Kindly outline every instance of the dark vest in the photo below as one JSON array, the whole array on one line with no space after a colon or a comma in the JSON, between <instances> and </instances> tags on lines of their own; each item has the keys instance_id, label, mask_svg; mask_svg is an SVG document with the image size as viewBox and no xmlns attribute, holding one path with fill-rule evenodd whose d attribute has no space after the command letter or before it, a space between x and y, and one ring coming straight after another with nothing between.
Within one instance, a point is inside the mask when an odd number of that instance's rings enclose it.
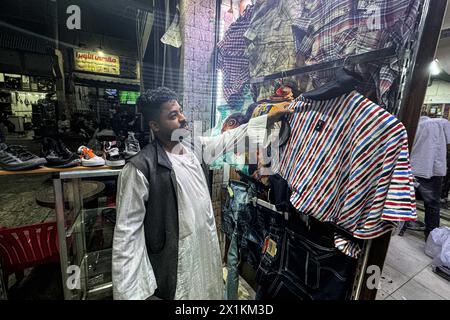
<instances>
[{"instance_id":1,"label":"dark vest","mask_svg":"<svg viewBox=\"0 0 450 320\"><path fill-rule=\"evenodd\" d=\"M177 280L179 228L177 198L177 186L175 174L172 168L172 164L162 146L156 140L144 148L135 156L129 161L133 165L145 175L149 184L149 194L144 222L144 229L147 251L155 276L158 288L154 294L161 299L174 299L175 295Z\"/></svg>"}]
</instances>

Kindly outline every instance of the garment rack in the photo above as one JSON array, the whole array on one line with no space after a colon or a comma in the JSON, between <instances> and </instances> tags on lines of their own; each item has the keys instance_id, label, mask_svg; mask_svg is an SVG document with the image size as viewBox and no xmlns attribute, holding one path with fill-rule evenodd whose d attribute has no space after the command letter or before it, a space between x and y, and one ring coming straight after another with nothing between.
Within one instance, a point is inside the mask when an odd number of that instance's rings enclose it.
<instances>
[{"instance_id":1,"label":"garment rack","mask_svg":"<svg viewBox=\"0 0 450 320\"><path fill-rule=\"evenodd\" d=\"M370 250L372 246L372 239L364 240L361 257L357 260L359 260L355 273L355 277L352 288L350 300L359 300L364 284L365 274L368 266L368 262ZM255 197L250 200L254 206L259 205L274 212L284 216L287 220L288 212L282 212L276 209L276 206L259 198ZM349 237L354 241L355 238L346 230L332 223L321 223L326 227L334 231L338 230ZM307 216L305 217L308 219L311 217Z\"/></svg>"},{"instance_id":2,"label":"garment rack","mask_svg":"<svg viewBox=\"0 0 450 320\"><path fill-rule=\"evenodd\" d=\"M331 61L316 64L308 66L301 67L294 69L288 70L261 77L255 77L250 80L250 84L256 84L265 82L271 80L276 80L282 78L299 75L328 70L341 67L348 65L353 65L394 58L398 57L396 46L392 46L387 48L376 50L360 54L349 56L345 58L338 59Z\"/></svg>"},{"instance_id":3,"label":"garment rack","mask_svg":"<svg viewBox=\"0 0 450 320\"><path fill-rule=\"evenodd\" d=\"M259 197L255 197L251 199L251 201L254 205L258 204L268 209L286 217L286 214L290 214L287 212L282 212L278 210L277 210L276 206L271 203L268 202L258 198ZM322 223L326 226L331 228L334 230L332 231L337 231L355 241L356 239L349 231L331 222L320 222ZM238 173L241 177L242 178L249 181L255 185L259 185L262 187L267 188L266 186L259 181L248 175L242 172L238 172ZM309 220L310 216L305 215Z\"/></svg>"},{"instance_id":4,"label":"garment rack","mask_svg":"<svg viewBox=\"0 0 450 320\"><path fill-rule=\"evenodd\" d=\"M263 200L256 197L255 197L251 199L251 201L255 207L257 204L263 207L281 215L285 217L290 213L287 212L282 212L276 209L276 206L268 202ZM330 229L335 232L338 232L346 236L352 240L353 241L357 241L357 239L347 230L333 223L329 222L323 222L317 221L319 222L324 226L329 229ZM311 217L307 215L303 215L308 219L309 219L313 217Z\"/></svg>"}]
</instances>

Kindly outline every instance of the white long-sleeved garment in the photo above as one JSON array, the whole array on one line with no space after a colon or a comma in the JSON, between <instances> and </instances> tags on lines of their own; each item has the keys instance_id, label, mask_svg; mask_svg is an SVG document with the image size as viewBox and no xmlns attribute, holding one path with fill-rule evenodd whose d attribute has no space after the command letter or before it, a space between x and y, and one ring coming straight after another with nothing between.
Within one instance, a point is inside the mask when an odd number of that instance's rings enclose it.
<instances>
[{"instance_id":1,"label":"white long-sleeved garment","mask_svg":"<svg viewBox=\"0 0 450 320\"><path fill-rule=\"evenodd\" d=\"M212 149L219 151L228 150L248 136L251 144L263 144L266 131L267 115L252 120L247 124L215 137L200 137L195 146L201 146L202 153L194 153L188 150L182 155L167 153L171 162L177 178L178 192L177 196L179 215L179 247L177 281L175 299L223 299L222 271L219 245L213 210L206 179L197 157L202 156L209 163L212 159L204 154ZM157 287L155 276L146 249L143 223L146 211L145 203L148 199L149 187L147 178L137 169L129 164L124 167L119 177L117 200L117 218L113 241L112 270L113 291L114 299L133 300L142 300L152 296Z\"/></svg>"}]
</instances>

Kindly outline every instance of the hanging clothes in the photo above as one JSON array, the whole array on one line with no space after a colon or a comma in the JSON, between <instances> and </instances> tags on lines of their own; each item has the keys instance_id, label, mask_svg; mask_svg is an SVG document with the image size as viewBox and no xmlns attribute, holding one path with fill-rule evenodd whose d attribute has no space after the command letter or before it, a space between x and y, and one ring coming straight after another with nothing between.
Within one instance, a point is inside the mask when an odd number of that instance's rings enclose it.
<instances>
[{"instance_id":1,"label":"hanging clothes","mask_svg":"<svg viewBox=\"0 0 450 320\"><path fill-rule=\"evenodd\" d=\"M334 223L352 233L355 238L364 239L372 239L395 229L395 221L416 220L415 194L409 158L407 133L402 123L396 118L354 90L353 92L327 101L314 101L300 97L289 107L296 111L289 119L292 134L288 142L280 151L280 164L278 172L289 184L293 191L290 201L298 212L312 216L321 221ZM348 240L337 237L334 242L338 248L350 255L358 254L359 250L352 247Z\"/></svg>"},{"instance_id":2,"label":"hanging clothes","mask_svg":"<svg viewBox=\"0 0 450 320\"><path fill-rule=\"evenodd\" d=\"M218 53L217 68L223 72L223 91L224 97L228 104L233 107L239 106L244 100L245 90L249 88L250 73L249 72L249 59L245 56L245 52L247 45L243 36L249 27L250 21L254 10L254 6L248 6L244 12L235 22L231 24L224 36L223 40L218 43L217 47Z\"/></svg>"},{"instance_id":3,"label":"hanging clothes","mask_svg":"<svg viewBox=\"0 0 450 320\"><path fill-rule=\"evenodd\" d=\"M389 47L395 45L399 52L406 44L410 38L419 14L421 0L400 0L396 1L378 0L332 0L328 1L314 0L304 0L300 10L300 15L292 25L295 37L296 52L304 57L306 65L311 65L343 58L351 55L363 53ZM390 100L392 96L391 89L400 72L400 67L398 59L386 64L381 65L358 66L358 71L372 78L372 84L368 86L377 89L379 103L388 110L393 107ZM332 71L316 72L310 75L314 86L318 87L331 80L333 76Z\"/></svg>"},{"instance_id":4,"label":"hanging clothes","mask_svg":"<svg viewBox=\"0 0 450 320\"><path fill-rule=\"evenodd\" d=\"M164 35L161 38L161 42L167 45L170 45L176 48L180 48L182 44L181 30L180 25L180 14L179 5L177 5L176 9L176 13L173 20L171 24Z\"/></svg>"},{"instance_id":5,"label":"hanging clothes","mask_svg":"<svg viewBox=\"0 0 450 320\"><path fill-rule=\"evenodd\" d=\"M255 10L248 29L244 35L248 44L246 51L246 55L249 59L250 77L252 78L270 75L276 72L286 71L295 68L296 62L295 44L291 26L298 14L301 0L274 0L264 1L258 0L255 4ZM252 88L256 100L266 99L271 95L274 90L274 84L270 83L266 83Z\"/></svg>"}]
</instances>

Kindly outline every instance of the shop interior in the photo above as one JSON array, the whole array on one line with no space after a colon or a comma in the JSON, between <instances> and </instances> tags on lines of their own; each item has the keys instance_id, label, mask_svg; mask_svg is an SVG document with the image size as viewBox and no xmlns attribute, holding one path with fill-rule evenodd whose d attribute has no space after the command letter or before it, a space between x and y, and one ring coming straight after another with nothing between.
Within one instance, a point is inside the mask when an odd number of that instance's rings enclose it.
<instances>
[{"instance_id":1,"label":"shop interior","mask_svg":"<svg viewBox=\"0 0 450 320\"><path fill-rule=\"evenodd\" d=\"M450 12L431 22L433 8L427 0L378 1L373 7L367 1L243 0L192 1L188 0L125 1L109 7L106 1L77 1L86 23L80 31L66 28L68 0L58 1L56 7L46 4L46 11L39 14L34 4L8 2L0 5L0 27L10 36L0 39L0 292L0 300L109 300L113 298L111 267L113 237L116 221L117 183L122 167L148 144L152 135L137 104L140 93L165 85L177 92L188 122L200 121L209 135L218 135L246 124L252 119L285 107L300 108L303 101L331 100L344 96L370 100L381 121L368 122L379 136L395 135L386 129L392 122L405 123L396 133L397 160L373 165L391 170L390 179L410 194L394 195L385 201L407 207L386 218L368 218L367 209L344 220L338 213L345 209L337 194L345 188L343 168L335 165L347 156L332 151L334 144L357 150L356 144L329 133L324 144L308 145L307 117L276 123L273 128L282 144L268 163L259 153L255 164L248 153L227 153L210 163L207 178L218 231L223 265L225 300L450 300L450 267L430 254L430 236L425 237L426 205L410 180L406 182L391 172L409 170L401 156L408 145L408 136L419 127L419 114L450 121ZM413 96L418 61L427 62L426 94L416 111L408 99ZM450 172L446 173L440 189L440 228L450 227ZM357 142L376 153L387 146L367 136ZM441 34L433 45L423 39L442 20ZM341 134L350 127L350 115L335 114ZM357 188L384 198L389 197L378 185L371 189L356 181ZM245 211L234 213L233 204L240 191L245 195ZM330 118L325 115L311 131L322 135ZM312 158L319 157L336 171L318 170ZM340 181L325 190L327 174ZM20 163L2 157L2 153L21 158ZM304 186L303 195L299 190L306 179L317 188ZM424 45L436 48L436 54L422 51ZM297 160L311 154L306 165ZM321 207L337 214L332 219ZM377 179L367 173L368 185ZM40 60L45 67L29 67ZM70 284L79 269L80 279ZM309 116L313 119L318 112L311 109ZM14 9L23 15L10 15ZM55 19L42 19L47 13ZM389 18L380 16L385 9ZM329 153L341 160L324 156ZM374 283L371 274L379 275Z\"/></svg>"}]
</instances>

